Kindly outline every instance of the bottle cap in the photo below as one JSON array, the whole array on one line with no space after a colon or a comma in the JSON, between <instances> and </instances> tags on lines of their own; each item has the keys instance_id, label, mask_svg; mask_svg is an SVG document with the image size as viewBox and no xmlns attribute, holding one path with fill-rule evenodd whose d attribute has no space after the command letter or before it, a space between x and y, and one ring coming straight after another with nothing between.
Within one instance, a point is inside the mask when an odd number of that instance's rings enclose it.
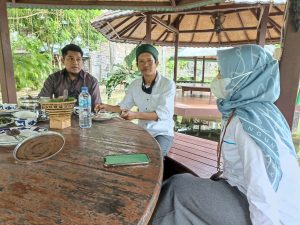
<instances>
[{"instance_id":1,"label":"bottle cap","mask_svg":"<svg viewBox=\"0 0 300 225\"><path fill-rule=\"evenodd\" d=\"M86 91L84 92L88 92L88 87L84 86L82 87L81 88L81 92Z\"/></svg>"}]
</instances>

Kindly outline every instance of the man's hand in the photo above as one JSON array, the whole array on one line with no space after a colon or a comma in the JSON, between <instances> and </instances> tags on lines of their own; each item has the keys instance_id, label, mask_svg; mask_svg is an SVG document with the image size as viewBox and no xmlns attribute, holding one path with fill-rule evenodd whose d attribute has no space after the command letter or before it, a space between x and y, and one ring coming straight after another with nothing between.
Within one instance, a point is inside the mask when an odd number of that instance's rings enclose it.
<instances>
[{"instance_id":1,"label":"man's hand","mask_svg":"<svg viewBox=\"0 0 300 225\"><path fill-rule=\"evenodd\" d=\"M136 112L130 111L132 110L124 109L123 109L121 113L121 117L126 120L130 120L137 119L136 116Z\"/></svg>"},{"instance_id":2,"label":"man's hand","mask_svg":"<svg viewBox=\"0 0 300 225\"><path fill-rule=\"evenodd\" d=\"M107 105L105 104L99 103L101 104L97 104L94 109L95 112L104 111L109 111L107 109Z\"/></svg>"},{"instance_id":3,"label":"man's hand","mask_svg":"<svg viewBox=\"0 0 300 225\"><path fill-rule=\"evenodd\" d=\"M97 104L94 109L96 113L100 111L104 111L111 112L121 113L121 110L119 106L118 105L114 106L112 105L100 103L101 104Z\"/></svg>"}]
</instances>

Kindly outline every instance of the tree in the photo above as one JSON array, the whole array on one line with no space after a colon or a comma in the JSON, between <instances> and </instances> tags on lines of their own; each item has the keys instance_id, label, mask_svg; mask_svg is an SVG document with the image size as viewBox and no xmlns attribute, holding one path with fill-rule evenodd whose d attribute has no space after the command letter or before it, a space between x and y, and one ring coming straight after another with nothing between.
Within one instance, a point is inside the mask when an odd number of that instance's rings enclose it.
<instances>
[{"instance_id":1,"label":"tree","mask_svg":"<svg viewBox=\"0 0 300 225\"><path fill-rule=\"evenodd\" d=\"M117 64L113 66L113 72L109 74L107 79L103 80L106 86L106 93L108 97L109 98L110 98L112 93L118 85L122 84L127 88L130 83L135 79L141 75L140 73L134 65L134 63L136 56L136 50L137 46L124 58L125 64Z\"/></svg>"},{"instance_id":2,"label":"tree","mask_svg":"<svg viewBox=\"0 0 300 225\"><path fill-rule=\"evenodd\" d=\"M106 39L91 26L90 21L101 14L101 10L84 10L28 9L18 9L14 8L8 10L13 56L14 67L17 86L18 89L25 87L29 87L34 89L38 89L47 75L61 67L59 54L62 47L69 43L74 43L79 45L83 48L87 48L89 50L93 50L97 48L99 42L103 41Z\"/></svg>"}]
</instances>

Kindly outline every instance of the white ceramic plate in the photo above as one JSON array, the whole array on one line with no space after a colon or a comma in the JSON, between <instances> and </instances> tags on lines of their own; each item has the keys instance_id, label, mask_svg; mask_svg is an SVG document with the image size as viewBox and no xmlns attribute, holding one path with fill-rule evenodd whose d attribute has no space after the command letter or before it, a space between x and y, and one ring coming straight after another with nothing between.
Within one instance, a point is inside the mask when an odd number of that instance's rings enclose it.
<instances>
[{"instance_id":1,"label":"white ceramic plate","mask_svg":"<svg viewBox=\"0 0 300 225\"><path fill-rule=\"evenodd\" d=\"M8 109L10 110L6 109L0 109L0 115L10 115L18 110L15 109Z\"/></svg>"},{"instance_id":2,"label":"white ceramic plate","mask_svg":"<svg viewBox=\"0 0 300 225\"><path fill-rule=\"evenodd\" d=\"M37 113L30 111L19 111L12 114L15 118L29 119L27 118L33 119L37 119Z\"/></svg>"},{"instance_id":3,"label":"white ceramic plate","mask_svg":"<svg viewBox=\"0 0 300 225\"><path fill-rule=\"evenodd\" d=\"M98 112L98 113L94 115L92 119L95 121L102 121L109 120L113 118L115 118L119 116L117 113L103 112Z\"/></svg>"},{"instance_id":4,"label":"white ceramic plate","mask_svg":"<svg viewBox=\"0 0 300 225\"><path fill-rule=\"evenodd\" d=\"M5 133L7 129L0 129L0 146L14 146L26 138L29 137L39 134L39 132L42 132L47 130L46 128L36 127L37 126L26 129L15 127L13 128L20 130L20 135L16 136L18 137L10 136Z\"/></svg>"}]
</instances>

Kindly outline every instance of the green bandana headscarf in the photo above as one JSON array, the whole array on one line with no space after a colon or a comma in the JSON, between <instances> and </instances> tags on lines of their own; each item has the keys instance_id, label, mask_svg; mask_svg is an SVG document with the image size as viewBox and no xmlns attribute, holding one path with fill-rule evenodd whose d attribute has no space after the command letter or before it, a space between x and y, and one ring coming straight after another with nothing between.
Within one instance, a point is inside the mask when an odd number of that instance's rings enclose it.
<instances>
[{"instance_id":1,"label":"green bandana headscarf","mask_svg":"<svg viewBox=\"0 0 300 225\"><path fill-rule=\"evenodd\" d=\"M136 61L138 61L138 56L141 54L146 52L151 54L154 58L156 63L158 59L158 54L159 54L157 50L153 45L147 44L143 44L139 46L136 50Z\"/></svg>"}]
</instances>

